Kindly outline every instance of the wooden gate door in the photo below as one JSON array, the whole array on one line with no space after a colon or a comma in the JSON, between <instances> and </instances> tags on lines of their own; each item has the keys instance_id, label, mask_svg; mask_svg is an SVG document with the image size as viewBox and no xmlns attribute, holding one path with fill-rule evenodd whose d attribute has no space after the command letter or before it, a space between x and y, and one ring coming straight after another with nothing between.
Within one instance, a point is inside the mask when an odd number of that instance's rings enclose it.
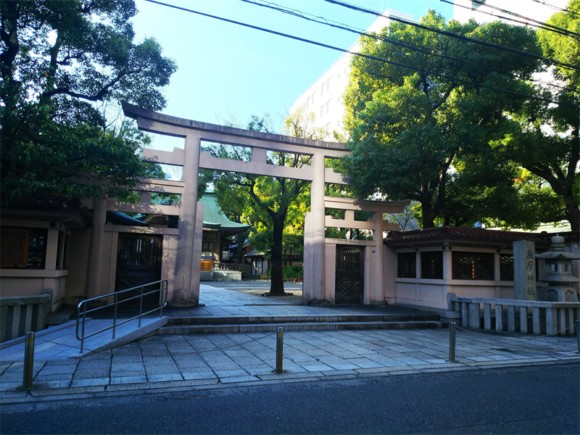
<instances>
[{"instance_id":1,"label":"wooden gate door","mask_svg":"<svg viewBox=\"0 0 580 435\"><path fill-rule=\"evenodd\" d=\"M149 235L125 233L119 233L116 279L115 291L120 291L152 282L159 281L161 277L162 249L162 236L158 235ZM144 298L144 304L149 305L157 304L159 301L159 293L154 293ZM140 293L137 291L131 295L127 293L119 297L119 301ZM159 288L158 284L157 286L144 287L144 293ZM139 299L133 299L129 304L139 305Z\"/></svg>"},{"instance_id":2,"label":"wooden gate door","mask_svg":"<svg viewBox=\"0 0 580 435\"><path fill-rule=\"evenodd\" d=\"M363 302L364 284L364 276L363 247L357 246L347 246L337 245L336 270L335 304L358 304Z\"/></svg>"}]
</instances>

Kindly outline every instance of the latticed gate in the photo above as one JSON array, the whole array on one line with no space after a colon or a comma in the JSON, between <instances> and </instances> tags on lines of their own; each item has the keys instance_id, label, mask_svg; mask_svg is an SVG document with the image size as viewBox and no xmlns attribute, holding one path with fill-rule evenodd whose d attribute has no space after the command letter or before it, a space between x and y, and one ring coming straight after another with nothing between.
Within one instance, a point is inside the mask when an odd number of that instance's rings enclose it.
<instances>
[{"instance_id":1,"label":"latticed gate","mask_svg":"<svg viewBox=\"0 0 580 435\"><path fill-rule=\"evenodd\" d=\"M335 304L357 304L363 302L364 286L364 274L363 247L342 246L337 245L336 268Z\"/></svg>"},{"instance_id":2,"label":"latticed gate","mask_svg":"<svg viewBox=\"0 0 580 435\"><path fill-rule=\"evenodd\" d=\"M160 280L161 276L162 252L162 244L163 238L159 235L150 235L123 233L119 233L117 260L117 267L115 291L124 290ZM146 296L143 303L152 304L157 304L159 295L154 294L150 296L148 301ZM144 292L151 290L145 287ZM130 296L124 295L125 299Z\"/></svg>"}]
</instances>

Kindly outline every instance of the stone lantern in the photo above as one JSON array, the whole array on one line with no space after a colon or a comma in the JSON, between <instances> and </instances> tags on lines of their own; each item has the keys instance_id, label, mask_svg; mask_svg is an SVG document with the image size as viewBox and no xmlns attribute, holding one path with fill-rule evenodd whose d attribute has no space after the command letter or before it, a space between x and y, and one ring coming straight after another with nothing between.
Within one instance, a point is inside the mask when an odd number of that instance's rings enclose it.
<instances>
[{"instance_id":1,"label":"stone lantern","mask_svg":"<svg viewBox=\"0 0 580 435\"><path fill-rule=\"evenodd\" d=\"M578 302L578 296L573 284L580 280L572 274L572 260L580 259L580 255L564 251L565 243L565 239L558 235L551 238L551 250L542 254L536 255L536 258L545 260L545 276L541 281L550 284L542 290L544 294L543 299L547 301L560 302Z\"/></svg>"}]
</instances>

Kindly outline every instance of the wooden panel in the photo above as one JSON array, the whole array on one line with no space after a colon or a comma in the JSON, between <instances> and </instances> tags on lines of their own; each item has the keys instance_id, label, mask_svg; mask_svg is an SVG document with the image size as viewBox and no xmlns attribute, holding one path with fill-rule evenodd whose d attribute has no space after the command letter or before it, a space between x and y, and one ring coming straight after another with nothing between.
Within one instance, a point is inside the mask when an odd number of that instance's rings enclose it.
<instances>
[{"instance_id":1,"label":"wooden panel","mask_svg":"<svg viewBox=\"0 0 580 435\"><path fill-rule=\"evenodd\" d=\"M1 267L13 267L24 268L27 266L28 258L29 236L29 230L27 229L3 228L1 234L1 252L0 256L1 260Z\"/></svg>"}]
</instances>

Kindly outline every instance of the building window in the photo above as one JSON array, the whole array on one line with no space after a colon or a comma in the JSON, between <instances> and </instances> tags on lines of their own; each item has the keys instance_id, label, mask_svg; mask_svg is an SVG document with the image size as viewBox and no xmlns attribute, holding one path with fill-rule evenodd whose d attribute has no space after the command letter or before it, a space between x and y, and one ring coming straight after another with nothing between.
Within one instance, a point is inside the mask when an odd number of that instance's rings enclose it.
<instances>
[{"instance_id":1,"label":"building window","mask_svg":"<svg viewBox=\"0 0 580 435\"><path fill-rule=\"evenodd\" d=\"M320 111L320 117L322 118L324 114L324 106L325 105L321 106Z\"/></svg>"},{"instance_id":2,"label":"building window","mask_svg":"<svg viewBox=\"0 0 580 435\"><path fill-rule=\"evenodd\" d=\"M205 252L213 252L214 250L214 243L212 242L203 242L202 245L202 251Z\"/></svg>"},{"instance_id":3,"label":"building window","mask_svg":"<svg viewBox=\"0 0 580 435\"><path fill-rule=\"evenodd\" d=\"M398 253L398 277L405 278L416 278L416 255L413 251L413 253Z\"/></svg>"},{"instance_id":4,"label":"building window","mask_svg":"<svg viewBox=\"0 0 580 435\"><path fill-rule=\"evenodd\" d=\"M452 273L453 279L494 280L494 254L488 253L452 252Z\"/></svg>"},{"instance_id":5,"label":"building window","mask_svg":"<svg viewBox=\"0 0 580 435\"><path fill-rule=\"evenodd\" d=\"M500 280L505 281L514 281L514 263L513 254L500 254Z\"/></svg>"},{"instance_id":6,"label":"building window","mask_svg":"<svg viewBox=\"0 0 580 435\"><path fill-rule=\"evenodd\" d=\"M321 96L324 95L325 84L323 83L321 86L321 91L320 89L321 95Z\"/></svg>"},{"instance_id":7,"label":"building window","mask_svg":"<svg viewBox=\"0 0 580 435\"><path fill-rule=\"evenodd\" d=\"M326 90L329 91L330 89L330 78L329 78L326 83Z\"/></svg>"},{"instance_id":8,"label":"building window","mask_svg":"<svg viewBox=\"0 0 580 435\"><path fill-rule=\"evenodd\" d=\"M330 110L330 100L328 100L326 104L326 113L328 114Z\"/></svg>"},{"instance_id":9,"label":"building window","mask_svg":"<svg viewBox=\"0 0 580 435\"><path fill-rule=\"evenodd\" d=\"M11 228L3 228L1 235L1 268L14 268L45 269L45 264L47 237L47 229L35 228L31 229Z\"/></svg>"},{"instance_id":10,"label":"building window","mask_svg":"<svg viewBox=\"0 0 580 435\"><path fill-rule=\"evenodd\" d=\"M432 251L430 252L421 252L421 278L430 279L443 279L443 251Z\"/></svg>"}]
</instances>

